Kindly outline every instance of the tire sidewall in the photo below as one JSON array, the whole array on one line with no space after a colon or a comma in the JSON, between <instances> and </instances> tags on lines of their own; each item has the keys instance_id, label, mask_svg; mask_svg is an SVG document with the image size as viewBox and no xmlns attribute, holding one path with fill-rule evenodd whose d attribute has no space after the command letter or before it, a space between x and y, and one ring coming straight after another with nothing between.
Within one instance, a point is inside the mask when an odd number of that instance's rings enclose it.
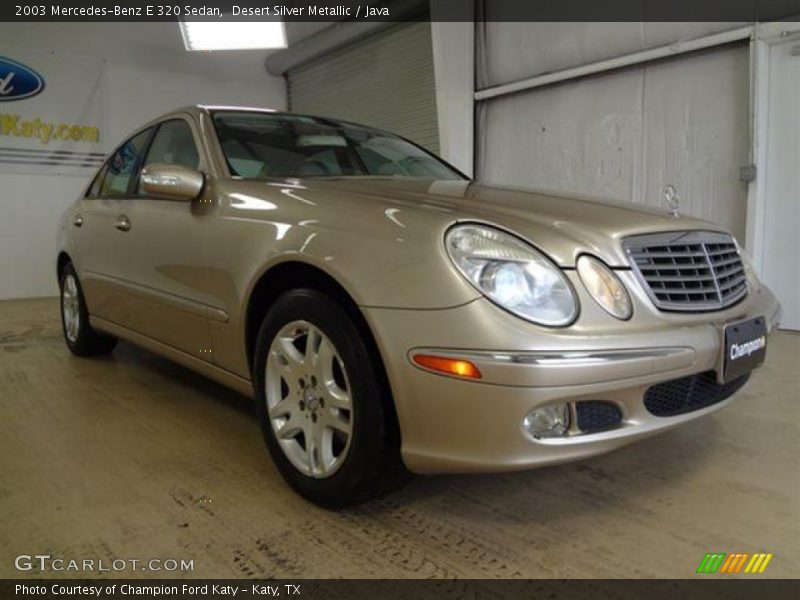
<instances>
[{"instance_id":1,"label":"tire sidewall","mask_svg":"<svg viewBox=\"0 0 800 600\"><path fill-rule=\"evenodd\" d=\"M59 282L60 294L59 298L63 338L68 348L73 354L83 357L103 355L112 351L116 345L116 339L108 335L97 333L91 326L89 320L89 313L81 283L73 265L69 262L63 269ZM73 342L67 336L63 305L64 282L70 274L74 279L76 284L79 318L79 325L77 339Z\"/></svg>"},{"instance_id":2,"label":"tire sidewall","mask_svg":"<svg viewBox=\"0 0 800 600\"><path fill-rule=\"evenodd\" d=\"M258 335L254 365L254 380L256 396L256 406L267 447L280 473L295 490L318 505L335 508L354 503L378 476L377 472L381 462L381 453L385 451L387 422L373 360L358 330L345 310L335 301L316 290L298 289L286 293L277 300L266 316ZM304 320L319 328L333 343L344 365L353 405L352 416L352 431L348 453L340 467L329 478L319 479L307 476L296 468L284 453L277 440L267 410L265 386L267 356L273 339L284 325L294 320Z\"/></svg>"},{"instance_id":3,"label":"tire sidewall","mask_svg":"<svg viewBox=\"0 0 800 600\"><path fill-rule=\"evenodd\" d=\"M88 334L88 311L84 299L83 291L77 274L72 264L67 264L63 271L59 282L60 290L60 310L63 336L66 343L70 350L75 353L79 353L83 352L83 343L86 339ZM77 292L77 299L79 307L79 326L77 339L73 342L67 335L63 304L64 286L66 278L71 275L74 279Z\"/></svg>"}]
</instances>

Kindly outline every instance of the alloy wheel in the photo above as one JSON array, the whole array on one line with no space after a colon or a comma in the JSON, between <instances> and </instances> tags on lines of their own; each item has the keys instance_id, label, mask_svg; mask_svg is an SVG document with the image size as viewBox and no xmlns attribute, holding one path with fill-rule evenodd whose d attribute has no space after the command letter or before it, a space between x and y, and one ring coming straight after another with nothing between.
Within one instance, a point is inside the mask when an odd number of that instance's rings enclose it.
<instances>
[{"instance_id":1,"label":"alloy wheel","mask_svg":"<svg viewBox=\"0 0 800 600\"><path fill-rule=\"evenodd\" d=\"M345 366L334 344L318 327L306 321L298 320L284 325L272 340L266 364L266 399L268 416L279 446L293 465L305 475L320 479L330 477L340 468L348 453L353 433L353 405Z\"/></svg>"},{"instance_id":2,"label":"alloy wheel","mask_svg":"<svg viewBox=\"0 0 800 600\"><path fill-rule=\"evenodd\" d=\"M77 342L80 329L80 302L77 284L75 277L71 274L67 274L63 281L61 301L65 332L67 339L73 343Z\"/></svg>"}]
</instances>

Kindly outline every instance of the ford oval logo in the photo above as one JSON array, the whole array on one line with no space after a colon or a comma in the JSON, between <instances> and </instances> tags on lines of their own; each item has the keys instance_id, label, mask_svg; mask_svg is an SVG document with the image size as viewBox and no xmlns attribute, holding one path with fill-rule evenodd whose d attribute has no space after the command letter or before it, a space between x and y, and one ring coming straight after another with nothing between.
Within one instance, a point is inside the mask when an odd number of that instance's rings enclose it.
<instances>
[{"instance_id":1,"label":"ford oval logo","mask_svg":"<svg viewBox=\"0 0 800 600\"><path fill-rule=\"evenodd\" d=\"M22 64L4 57L0 56L0 101L9 101L25 99L36 95L44 89L45 85L44 79L34 70Z\"/></svg>"}]
</instances>

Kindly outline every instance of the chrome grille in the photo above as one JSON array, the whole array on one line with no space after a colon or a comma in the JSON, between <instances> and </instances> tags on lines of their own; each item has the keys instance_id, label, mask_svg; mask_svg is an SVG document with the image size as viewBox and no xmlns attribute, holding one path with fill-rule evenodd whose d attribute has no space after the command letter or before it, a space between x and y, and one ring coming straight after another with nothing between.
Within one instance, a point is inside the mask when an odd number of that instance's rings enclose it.
<instances>
[{"instance_id":1,"label":"chrome grille","mask_svg":"<svg viewBox=\"0 0 800 600\"><path fill-rule=\"evenodd\" d=\"M656 306L662 310L679 311L697 311L718 310L734 304L746 295L747 287L745 271L735 242L730 235L703 231L691 231L635 236L623 239L623 246L628 255L635 274Z\"/></svg>"}]
</instances>

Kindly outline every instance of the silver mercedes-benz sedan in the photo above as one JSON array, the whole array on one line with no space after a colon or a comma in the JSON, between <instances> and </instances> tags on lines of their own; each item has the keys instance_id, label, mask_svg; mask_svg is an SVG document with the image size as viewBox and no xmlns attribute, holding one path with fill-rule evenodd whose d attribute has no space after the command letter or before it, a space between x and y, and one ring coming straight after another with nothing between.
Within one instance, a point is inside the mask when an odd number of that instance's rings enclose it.
<instances>
[{"instance_id":1,"label":"silver mercedes-benz sedan","mask_svg":"<svg viewBox=\"0 0 800 600\"><path fill-rule=\"evenodd\" d=\"M723 408L765 358L767 338L781 314L777 300L757 278L736 240L719 226L670 212L477 184L429 152L391 133L331 119L244 108L196 106L177 110L143 126L118 146L61 220L57 264L66 345L80 357L111 352L119 338L138 344L254 397L268 450L287 482L309 500L328 507L347 506L397 486L410 473L473 472L524 469L598 454Z\"/></svg>"}]
</instances>

